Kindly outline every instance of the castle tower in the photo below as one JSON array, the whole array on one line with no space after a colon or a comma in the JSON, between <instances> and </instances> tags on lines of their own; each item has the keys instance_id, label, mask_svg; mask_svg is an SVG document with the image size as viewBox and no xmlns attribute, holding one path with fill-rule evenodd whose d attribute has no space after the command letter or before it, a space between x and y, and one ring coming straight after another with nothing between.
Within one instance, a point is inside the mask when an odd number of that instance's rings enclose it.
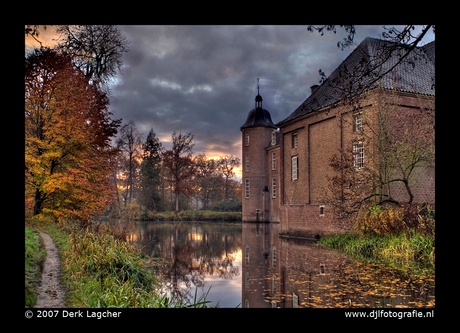
<instances>
[{"instance_id":1,"label":"castle tower","mask_svg":"<svg viewBox=\"0 0 460 333\"><path fill-rule=\"evenodd\" d=\"M263 99L259 93L259 85L258 88L258 93L255 99L255 108L249 111L246 122L241 126L242 136L242 162L243 166L242 175L243 184L242 203L242 221L269 221L268 213L270 209L268 181L268 160L266 148L269 144L271 139L271 134L276 127L272 122L270 114L267 110L262 108L262 103Z\"/></svg>"}]
</instances>

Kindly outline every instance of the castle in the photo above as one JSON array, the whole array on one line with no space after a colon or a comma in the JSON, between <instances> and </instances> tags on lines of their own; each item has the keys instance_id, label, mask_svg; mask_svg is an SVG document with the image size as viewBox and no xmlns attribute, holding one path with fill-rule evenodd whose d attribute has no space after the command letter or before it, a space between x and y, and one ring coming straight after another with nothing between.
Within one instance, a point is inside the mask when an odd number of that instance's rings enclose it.
<instances>
[{"instance_id":1,"label":"castle","mask_svg":"<svg viewBox=\"0 0 460 333\"><path fill-rule=\"evenodd\" d=\"M383 131L383 127L387 128L394 141L406 141L413 121L432 113L433 123L428 126L428 133L413 133L419 137L432 135L434 143L435 42L414 49L398 63L404 50L396 50L393 43L367 37L321 85L312 85L310 96L286 118L275 124L272 120L269 111L262 107L263 99L259 91L255 99L255 107L248 114L246 122L241 126L242 138L242 181L243 221L259 221L280 223L280 234L322 235L346 232L348 227L334 217L333 207L325 202L325 192L332 177L338 173L331 165L331 158L340 152L352 151L354 172L383 168L378 160L378 148L369 133ZM379 188L380 196L391 202L435 204L435 170L433 163L415 163L410 170L396 168L398 160L393 162L391 172L401 172L400 180L389 181ZM353 193L353 184L349 183L340 190L344 199L347 193Z\"/></svg>"}]
</instances>

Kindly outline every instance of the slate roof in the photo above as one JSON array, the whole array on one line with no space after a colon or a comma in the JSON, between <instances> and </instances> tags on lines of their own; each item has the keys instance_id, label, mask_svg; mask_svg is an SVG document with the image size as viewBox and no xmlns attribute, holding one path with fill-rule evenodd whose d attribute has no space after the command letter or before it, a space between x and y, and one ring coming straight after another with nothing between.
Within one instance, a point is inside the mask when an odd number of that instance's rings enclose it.
<instances>
[{"instance_id":1,"label":"slate roof","mask_svg":"<svg viewBox=\"0 0 460 333\"><path fill-rule=\"evenodd\" d=\"M242 125L240 129L242 130L247 128L256 127L267 127L276 129L277 128L273 122L270 113L265 109L261 107L257 107L249 111L246 122Z\"/></svg>"},{"instance_id":2,"label":"slate roof","mask_svg":"<svg viewBox=\"0 0 460 333\"><path fill-rule=\"evenodd\" d=\"M339 101L346 96L351 96L355 93L373 89L379 86L383 88L434 96L435 92L435 41L421 47L417 47L408 54L406 58L391 71L375 82L371 82L394 66L399 58L403 53L401 49L394 50L390 55L390 50L395 47L395 43L367 37L331 74L304 102L285 119L275 125L279 126L297 118L331 105ZM378 59L386 59L383 63Z\"/></svg>"}]
</instances>

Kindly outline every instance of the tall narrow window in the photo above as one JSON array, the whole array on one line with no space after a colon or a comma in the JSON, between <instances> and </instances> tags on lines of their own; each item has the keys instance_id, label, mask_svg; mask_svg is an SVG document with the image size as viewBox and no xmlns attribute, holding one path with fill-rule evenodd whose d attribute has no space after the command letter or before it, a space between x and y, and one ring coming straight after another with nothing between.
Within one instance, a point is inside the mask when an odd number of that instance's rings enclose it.
<instances>
[{"instance_id":1,"label":"tall narrow window","mask_svg":"<svg viewBox=\"0 0 460 333\"><path fill-rule=\"evenodd\" d=\"M276 170L276 152L272 152L272 170Z\"/></svg>"},{"instance_id":2,"label":"tall narrow window","mask_svg":"<svg viewBox=\"0 0 460 333\"><path fill-rule=\"evenodd\" d=\"M249 172L249 154L246 154L245 157L245 172Z\"/></svg>"},{"instance_id":3,"label":"tall narrow window","mask_svg":"<svg viewBox=\"0 0 460 333\"><path fill-rule=\"evenodd\" d=\"M362 131L362 114L360 113L354 115L354 132L358 132Z\"/></svg>"},{"instance_id":4,"label":"tall narrow window","mask_svg":"<svg viewBox=\"0 0 460 333\"><path fill-rule=\"evenodd\" d=\"M353 143L354 168L356 169L360 169L364 167L364 144L363 142Z\"/></svg>"},{"instance_id":5,"label":"tall narrow window","mask_svg":"<svg viewBox=\"0 0 460 333\"><path fill-rule=\"evenodd\" d=\"M249 146L249 131L246 131L245 134L245 146Z\"/></svg>"},{"instance_id":6,"label":"tall narrow window","mask_svg":"<svg viewBox=\"0 0 460 333\"><path fill-rule=\"evenodd\" d=\"M271 145L274 146L276 145L276 130L274 130L273 132L272 130L271 139Z\"/></svg>"},{"instance_id":7,"label":"tall narrow window","mask_svg":"<svg viewBox=\"0 0 460 333\"><path fill-rule=\"evenodd\" d=\"M245 182L245 198L249 198L249 179L246 179Z\"/></svg>"},{"instance_id":8,"label":"tall narrow window","mask_svg":"<svg viewBox=\"0 0 460 333\"><path fill-rule=\"evenodd\" d=\"M276 198L276 178L273 178L272 181L272 198Z\"/></svg>"},{"instance_id":9,"label":"tall narrow window","mask_svg":"<svg viewBox=\"0 0 460 333\"><path fill-rule=\"evenodd\" d=\"M293 133L292 136L292 148L297 148L298 144L298 137L297 133Z\"/></svg>"},{"instance_id":10,"label":"tall narrow window","mask_svg":"<svg viewBox=\"0 0 460 333\"><path fill-rule=\"evenodd\" d=\"M293 294L292 303L292 307L294 308L298 308L299 300L298 302L298 297L294 292Z\"/></svg>"},{"instance_id":11,"label":"tall narrow window","mask_svg":"<svg viewBox=\"0 0 460 333\"><path fill-rule=\"evenodd\" d=\"M245 265L248 266L249 266L249 245L246 245L245 248Z\"/></svg>"},{"instance_id":12,"label":"tall narrow window","mask_svg":"<svg viewBox=\"0 0 460 333\"><path fill-rule=\"evenodd\" d=\"M298 156L294 156L296 157L292 157L292 180L297 180L298 178Z\"/></svg>"},{"instance_id":13,"label":"tall narrow window","mask_svg":"<svg viewBox=\"0 0 460 333\"><path fill-rule=\"evenodd\" d=\"M277 259L276 254L277 256L276 252L276 248L277 247L273 246L272 253L272 267L276 267L276 261Z\"/></svg>"}]
</instances>

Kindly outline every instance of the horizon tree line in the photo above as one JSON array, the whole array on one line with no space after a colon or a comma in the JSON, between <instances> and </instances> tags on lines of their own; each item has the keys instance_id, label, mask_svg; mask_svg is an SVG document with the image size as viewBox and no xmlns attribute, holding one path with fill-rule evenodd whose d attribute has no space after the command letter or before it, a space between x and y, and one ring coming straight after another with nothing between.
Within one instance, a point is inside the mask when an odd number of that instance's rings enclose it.
<instances>
[{"instance_id":1,"label":"horizon tree line","mask_svg":"<svg viewBox=\"0 0 460 333\"><path fill-rule=\"evenodd\" d=\"M213 206L223 201L241 202L241 182L235 179L235 170L240 164L240 159L232 155L221 156L217 159L207 159L205 152L194 155L194 134L190 132L174 131L171 136L172 142L172 149L165 149L159 140L152 127L145 140L132 119L121 127L119 136L116 141L116 147L118 154L115 158L112 176L112 183L115 195L110 209L116 211L118 215L129 205L135 203L139 204L143 210L154 211L162 211L192 209L209 209Z\"/></svg>"}]
</instances>

